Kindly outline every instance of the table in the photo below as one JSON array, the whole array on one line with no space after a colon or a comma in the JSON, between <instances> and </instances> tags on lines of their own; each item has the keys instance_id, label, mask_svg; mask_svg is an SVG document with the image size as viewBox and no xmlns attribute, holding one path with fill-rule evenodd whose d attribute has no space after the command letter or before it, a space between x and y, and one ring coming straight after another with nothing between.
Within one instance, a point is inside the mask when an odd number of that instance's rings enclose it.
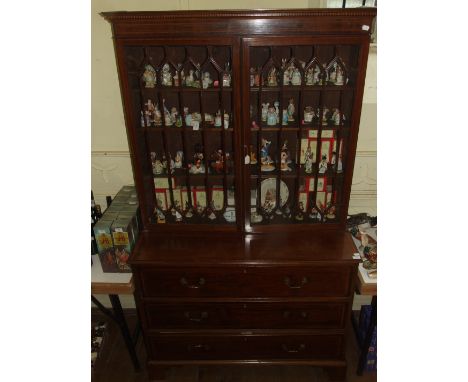
<instances>
[{"instance_id":1,"label":"table","mask_svg":"<svg viewBox=\"0 0 468 382\"><path fill-rule=\"evenodd\" d=\"M371 308L372 308L370 323L366 331L366 334L363 341L360 341L358 333L358 326L357 320L354 314L352 316L352 322L360 347L360 354L358 364L357 375L362 375L366 362L369 348L374 330L377 324L377 279L372 279L367 276L367 270L364 268L362 263L360 263L358 269L355 282L356 289L356 293L363 295L368 295L372 296ZM359 240L353 237L356 247L358 248L360 244ZM371 230L370 234L376 239L376 231Z\"/></svg>"},{"instance_id":2,"label":"table","mask_svg":"<svg viewBox=\"0 0 468 382\"><path fill-rule=\"evenodd\" d=\"M131 273L103 273L98 254L92 256L93 264L91 268L91 300L104 314L115 321L119 327L134 367L135 371L140 371L140 365L136 353L135 346L138 339L139 331L139 326L138 322L133 336L131 335L120 303L119 294L133 294L134 290L132 275ZM112 306L112 310L105 307L93 294L108 294Z\"/></svg>"}]
</instances>

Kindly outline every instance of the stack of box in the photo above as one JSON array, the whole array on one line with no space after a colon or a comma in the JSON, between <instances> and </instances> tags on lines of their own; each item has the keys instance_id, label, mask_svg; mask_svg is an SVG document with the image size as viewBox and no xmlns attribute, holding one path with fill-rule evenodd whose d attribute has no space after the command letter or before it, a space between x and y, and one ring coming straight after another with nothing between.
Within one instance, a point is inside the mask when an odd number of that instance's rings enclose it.
<instances>
[{"instance_id":1,"label":"stack of box","mask_svg":"<svg viewBox=\"0 0 468 382\"><path fill-rule=\"evenodd\" d=\"M366 362L365 371L377 371L377 327L375 327L372 336L368 351ZM361 308L359 320L359 334L360 342L363 343L367 332L367 330L370 324L372 309L372 305L362 305Z\"/></svg>"},{"instance_id":2,"label":"stack of box","mask_svg":"<svg viewBox=\"0 0 468 382\"><path fill-rule=\"evenodd\" d=\"M139 228L141 224L138 206L136 191L134 186L124 186L116 195L111 204L104 213L102 217L94 227L94 233L96 238L99 255L103 272L132 272L127 262L129 257L138 238Z\"/></svg>"}]
</instances>

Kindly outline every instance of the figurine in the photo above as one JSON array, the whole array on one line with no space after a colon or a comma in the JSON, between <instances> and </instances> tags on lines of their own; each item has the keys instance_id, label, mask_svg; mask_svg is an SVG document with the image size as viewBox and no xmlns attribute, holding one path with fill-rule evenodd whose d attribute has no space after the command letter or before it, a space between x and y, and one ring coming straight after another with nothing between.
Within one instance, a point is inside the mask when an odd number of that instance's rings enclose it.
<instances>
[{"instance_id":1,"label":"figurine","mask_svg":"<svg viewBox=\"0 0 468 382\"><path fill-rule=\"evenodd\" d=\"M156 84L157 80L156 79L156 72L154 68L150 65L148 64L149 65L145 65L145 69L143 75L142 74L142 79L145 83L145 87L148 88L154 88Z\"/></svg>"},{"instance_id":2,"label":"figurine","mask_svg":"<svg viewBox=\"0 0 468 382\"><path fill-rule=\"evenodd\" d=\"M178 127L182 127L183 125L182 121L182 117L178 114L176 119L175 126Z\"/></svg>"},{"instance_id":3,"label":"figurine","mask_svg":"<svg viewBox=\"0 0 468 382\"><path fill-rule=\"evenodd\" d=\"M313 169L312 170L313 164L313 154L309 145L305 153L305 172L308 174L312 173Z\"/></svg>"},{"instance_id":4,"label":"figurine","mask_svg":"<svg viewBox=\"0 0 468 382\"><path fill-rule=\"evenodd\" d=\"M205 114L205 122L208 124L213 124L214 122L214 116L212 114L206 113Z\"/></svg>"},{"instance_id":5,"label":"figurine","mask_svg":"<svg viewBox=\"0 0 468 382\"><path fill-rule=\"evenodd\" d=\"M165 86L172 86L172 76L169 65L167 63L163 65L162 72L162 85Z\"/></svg>"},{"instance_id":6,"label":"figurine","mask_svg":"<svg viewBox=\"0 0 468 382\"><path fill-rule=\"evenodd\" d=\"M165 99L163 99L163 106L164 118L165 124L166 126L170 126L173 124L171 116L171 114L165 105Z\"/></svg>"},{"instance_id":7,"label":"figurine","mask_svg":"<svg viewBox=\"0 0 468 382\"><path fill-rule=\"evenodd\" d=\"M144 104L145 106L145 113L144 111L145 117L145 121L146 119L147 126L151 126L151 124L155 122L155 113L157 108L149 98L148 101Z\"/></svg>"},{"instance_id":8,"label":"figurine","mask_svg":"<svg viewBox=\"0 0 468 382\"><path fill-rule=\"evenodd\" d=\"M288 116L288 112L287 109L283 109L282 116L282 125L283 125L287 126L288 124L288 120L289 120Z\"/></svg>"},{"instance_id":9,"label":"figurine","mask_svg":"<svg viewBox=\"0 0 468 382\"><path fill-rule=\"evenodd\" d=\"M208 217L211 221L212 220L216 219L216 214L214 212L215 208L214 206L214 202L215 201L211 200L209 207L208 206L206 213L207 211Z\"/></svg>"},{"instance_id":10,"label":"figurine","mask_svg":"<svg viewBox=\"0 0 468 382\"><path fill-rule=\"evenodd\" d=\"M326 69L326 65L324 64L322 64L322 72L320 76L319 74L319 78L321 77L320 81L319 82L320 85L326 85L328 81L328 73Z\"/></svg>"},{"instance_id":11,"label":"figurine","mask_svg":"<svg viewBox=\"0 0 468 382\"><path fill-rule=\"evenodd\" d=\"M336 68L337 64L335 63L333 68L331 68L329 76L329 82L332 84L336 84L337 76Z\"/></svg>"},{"instance_id":12,"label":"figurine","mask_svg":"<svg viewBox=\"0 0 468 382\"><path fill-rule=\"evenodd\" d=\"M170 118L171 124L175 124L178 118L178 111L176 107L172 107L171 110L170 114Z\"/></svg>"},{"instance_id":13,"label":"figurine","mask_svg":"<svg viewBox=\"0 0 468 382\"><path fill-rule=\"evenodd\" d=\"M304 219L304 206L302 201L299 202L298 211L295 217L296 220L301 221Z\"/></svg>"},{"instance_id":14,"label":"figurine","mask_svg":"<svg viewBox=\"0 0 468 382\"><path fill-rule=\"evenodd\" d=\"M271 106L268 108L267 117L267 125L273 126L277 124L277 119L278 117L276 112L275 107Z\"/></svg>"},{"instance_id":15,"label":"figurine","mask_svg":"<svg viewBox=\"0 0 468 382\"><path fill-rule=\"evenodd\" d=\"M200 84L198 78L198 71L195 71L192 69L189 70L189 74L185 79L185 85L188 87L192 87L199 88L200 86Z\"/></svg>"},{"instance_id":16,"label":"figurine","mask_svg":"<svg viewBox=\"0 0 468 382\"><path fill-rule=\"evenodd\" d=\"M176 71L175 75L173 77L174 82L174 86L178 86L180 85L179 76L178 72ZM180 73L181 78L184 78L184 73L183 68ZM179 64L178 66L180 69L181 64Z\"/></svg>"},{"instance_id":17,"label":"figurine","mask_svg":"<svg viewBox=\"0 0 468 382\"><path fill-rule=\"evenodd\" d=\"M163 153L162 164L163 168L167 170L165 171L168 173L170 172L171 174L174 173L174 169L175 163L169 154L169 164L168 161L167 161L165 156Z\"/></svg>"},{"instance_id":18,"label":"figurine","mask_svg":"<svg viewBox=\"0 0 468 382\"><path fill-rule=\"evenodd\" d=\"M186 201L185 204L187 212L185 213L185 217L188 218L194 217L193 216L193 209L190 205L188 201Z\"/></svg>"},{"instance_id":19,"label":"figurine","mask_svg":"<svg viewBox=\"0 0 468 382\"><path fill-rule=\"evenodd\" d=\"M188 107L184 107L184 111L185 121L186 126L192 126L192 117L191 113L187 112L189 111Z\"/></svg>"},{"instance_id":20,"label":"figurine","mask_svg":"<svg viewBox=\"0 0 468 382\"><path fill-rule=\"evenodd\" d=\"M250 70L250 87L252 87L256 86L255 83L255 68L251 67Z\"/></svg>"},{"instance_id":21,"label":"figurine","mask_svg":"<svg viewBox=\"0 0 468 382\"><path fill-rule=\"evenodd\" d=\"M271 158L269 154L269 152L271 145L271 141L265 140L267 139L262 138L261 159L261 171L272 171L276 168L273 164L273 160Z\"/></svg>"},{"instance_id":22,"label":"figurine","mask_svg":"<svg viewBox=\"0 0 468 382\"><path fill-rule=\"evenodd\" d=\"M202 145L198 143L195 146L194 163L190 165L189 164L190 173L195 174L204 174L205 172L205 167L203 161L204 157Z\"/></svg>"},{"instance_id":23,"label":"figurine","mask_svg":"<svg viewBox=\"0 0 468 382\"><path fill-rule=\"evenodd\" d=\"M291 81L292 85L299 86L297 85L301 85L301 83L302 79L301 74L298 68L294 68L293 71Z\"/></svg>"},{"instance_id":24,"label":"figurine","mask_svg":"<svg viewBox=\"0 0 468 382\"><path fill-rule=\"evenodd\" d=\"M223 126L222 125L221 111L219 110L218 110L215 117L214 122L214 126L219 127Z\"/></svg>"},{"instance_id":25,"label":"figurine","mask_svg":"<svg viewBox=\"0 0 468 382\"><path fill-rule=\"evenodd\" d=\"M256 209L255 210L254 212L251 212L251 222L254 223L258 223L262 222L263 218L261 214L258 213Z\"/></svg>"},{"instance_id":26,"label":"figurine","mask_svg":"<svg viewBox=\"0 0 468 382\"><path fill-rule=\"evenodd\" d=\"M230 87L231 85L231 79L230 66L229 61L227 64L226 62L225 70L223 73L223 87Z\"/></svg>"},{"instance_id":27,"label":"figurine","mask_svg":"<svg viewBox=\"0 0 468 382\"><path fill-rule=\"evenodd\" d=\"M322 124L323 126L327 126L328 124L328 117L329 109L326 107L324 107L322 117Z\"/></svg>"},{"instance_id":28,"label":"figurine","mask_svg":"<svg viewBox=\"0 0 468 382\"><path fill-rule=\"evenodd\" d=\"M162 116L161 112L159 108L159 104L156 104L154 114L154 124L157 126L161 126L162 124Z\"/></svg>"},{"instance_id":29,"label":"figurine","mask_svg":"<svg viewBox=\"0 0 468 382\"><path fill-rule=\"evenodd\" d=\"M332 153L332 157L330 163L332 165L332 169L335 170L336 168L336 153L334 150Z\"/></svg>"},{"instance_id":30,"label":"figurine","mask_svg":"<svg viewBox=\"0 0 468 382\"><path fill-rule=\"evenodd\" d=\"M313 207L310 212L309 214L309 218L312 219L314 219L321 220L321 216L317 208L315 207Z\"/></svg>"},{"instance_id":31,"label":"figurine","mask_svg":"<svg viewBox=\"0 0 468 382\"><path fill-rule=\"evenodd\" d=\"M165 223L165 216L161 209L162 203L160 199L158 197L156 201L157 206L154 210L154 214L156 214L157 218L157 222L158 224Z\"/></svg>"},{"instance_id":32,"label":"figurine","mask_svg":"<svg viewBox=\"0 0 468 382\"><path fill-rule=\"evenodd\" d=\"M162 162L158 159L156 159L152 166L153 166L153 174L160 175L158 174L162 174L164 168Z\"/></svg>"},{"instance_id":33,"label":"figurine","mask_svg":"<svg viewBox=\"0 0 468 382\"><path fill-rule=\"evenodd\" d=\"M291 217L291 211L289 205L290 204L286 204L283 210L283 216L282 214L283 218L285 218L290 219Z\"/></svg>"},{"instance_id":34,"label":"figurine","mask_svg":"<svg viewBox=\"0 0 468 382\"><path fill-rule=\"evenodd\" d=\"M202 83L203 89L206 89L212 85L213 81L210 77L210 73L208 72L204 72L203 75Z\"/></svg>"},{"instance_id":35,"label":"figurine","mask_svg":"<svg viewBox=\"0 0 468 382\"><path fill-rule=\"evenodd\" d=\"M179 150L176 153L174 167L177 168L182 168L183 164L183 151Z\"/></svg>"},{"instance_id":36,"label":"figurine","mask_svg":"<svg viewBox=\"0 0 468 382\"><path fill-rule=\"evenodd\" d=\"M281 171L292 171L288 164L289 163L291 162L289 158L289 153L287 147L287 140L285 140L281 149L280 159L281 159L280 167Z\"/></svg>"},{"instance_id":37,"label":"figurine","mask_svg":"<svg viewBox=\"0 0 468 382\"><path fill-rule=\"evenodd\" d=\"M289 99L289 104L287 110L288 120L289 122L294 121L295 121L294 116L295 110L294 99L292 98Z\"/></svg>"},{"instance_id":38,"label":"figurine","mask_svg":"<svg viewBox=\"0 0 468 382\"><path fill-rule=\"evenodd\" d=\"M221 149L217 149L211 156L211 160L214 161L211 163L211 167L213 168L216 173L220 174L223 172L224 166L224 159L223 152Z\"/></svg>"},{"instance_id":39,"label":"figurine","mask_svg":"<svg viewBox=\"0 0 468 382\"><path fill-rule=\"evenodd\" d=\"M275 101L274 104L276 115L276 124L280 123L279 122L279 101Z\"/></svg>"},{"instance_id":40,"label":"figurine","mask_svg":"<svg viewBox=\"0 0 468 382\"><path fill-rule=\"evenodd\" d=\"M145 127L145 118L143 112L144 111L141 111L140 124L141 127ZM149 124L148 125L149 127Z\"/></svg>"},{"instance_id":41,"label":"figurine","mask_svg":"<svg viewBox=\"0 0 468 382\"><path fill-rule=\"evenodd\" d=\"M310 106L306 106L304 110L304 123L311 123L315 117L316 116L314 111L312 107Z\"/></svg>"},{"instance_id":42,"label":"figurine","mask_svg":"<svg viewBox=\"0 0 468 382\"><path fill-rule=\"evenodd\" d=\"M335 85L340 86L344 85L344 74L342 69L341 66L338 65L336 69L336 80Z\"/></svg>"},{"instance_id":43,"label":"figurine","mask_svg":"<svg viewBox=\"0 0 468 382\"><path fill-rule=\"evenodd\" d=\"M265 200L263 205L262 208L263 208L265 212L270 213L272 212L275 204L274 196L270 189L267 189L265 196Z\"/></svg>"},{"instance_id":44,"label":"figurine","mask_svg":"<svg viewBox=\"0 0 468 382\"><path fill-rule=\"evenodd\" d=\"M253 145L250 145L250 164L255 164L259 163L257 162L256 153L253 148Z\"/></svg>"},{"instance_id":45,"label":"figurine","mask_svg":"<svg viewBox=\"0 0 468 382\"><path fill-rule=\"evenodd\" d=\"M334 110L333 108L333 113L331 118L334 123L336 126L340 125L341 118L340 111L339 109L335 108ZM345 120L344 114L343 116L343 120Z\"/></svg>"},{"instance_id":46,"label":"figurine","mask_svg":"<svg viewBox=\"0 0 468 382\"><path fill-rule=\"evenodd\" d=\"M229 127L229 125L230 117L228 113L224 113L224 129L228 129Z\"/></svg>"},{"instance_id":47,"label":"figurine","mask_svg":"<svg viewBox=\"0 0 468 382\"><path fill-rule=\"evenodd\" d=\"M266 122L267 120L267 116L269 105L268 101L267 103L262 103L262 112L261 117L263 122Z\"/></svg>"},{"instance_id":48,"label":"figurine","mask_svg":"<svg viewBox=\"0 0 468 382\"><path fill-rule=\"evenodd\" d=\"M309 86L315 85L315 81L314 76L315 67L311 67L307 70L306 75L306 85Z\"/></svg>"},{"instance_id":49,"label":"figurine","mask_svg":"<svg viewBox=\"0 0 468 382\"><path fill-rule=\"evenodd\" d=\"M284 69L283 76L283 85L287 86L290 85L291 78L293 67L294 69L294 64L292 63L287 67L286 68L286 63L287 59L286 58L282 58L282 68Z\"/></svg>"},{"instance_id":50,"label":"figurine","mask_svg":"<svg viewBox=\"0 0 468 382\"><path fill-rule=\"evenodd\" d=\"M278 86L277 79L277 75L276 68L274 67L272 67L269 72L268 75L268 79L267 86L273 86L271 87Z\"/></svg>"},{"instance_id":51,"label":"figurine","mask_svg":"<svg viewBox=\"0 0 468 382\"><path fill-rule=\"evenodd\" d=\"M324 174L327 170L328 165L327 162L327 156L323 154L322 159L319 165L319 172L320 174Z\"/></svg>"},{"instance_id":52,"label":"figurine","mask_svg":"<svg viewBox=\"0 0 468 382\"><path fill-rule=\"evenodd\" d=\"M332 205L329 203L328 211L327 212L326 217L329 219L335 219L336 215L336 207Z\"/></svg>"}]
</instances>

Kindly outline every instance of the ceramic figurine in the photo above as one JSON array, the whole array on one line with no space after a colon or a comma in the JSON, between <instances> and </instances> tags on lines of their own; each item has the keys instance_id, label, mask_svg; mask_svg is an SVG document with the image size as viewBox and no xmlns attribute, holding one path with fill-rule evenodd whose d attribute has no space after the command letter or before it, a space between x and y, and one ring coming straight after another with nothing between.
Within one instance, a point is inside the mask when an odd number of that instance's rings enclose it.
<instances>
[{"instance_id":1,"label":"ceramic figurine","mask_svg":"<svg viewBox=\"0 0 468 382\"><path fill-rule=\"evenodd\" d=\"M315 116L315 114L313 108L310 106L306 106L304 110L304 123L311 123L313 120Z\"/></svg>"},{"instance_id":2,"label":"ceramic figurine","mask_svg":"<svg viewBox=\"0 0 468 382\"><path fill-rule=\"evenodd\" d=\"M340 110L336 108L334 110L333 108L333 113L331 118L334 123L336 126L340 125L341 119ZM345 119L344 114L342 117L343 121Z\"/></svg>"},{"instance_id":3,"label":"ceramic figurine","mask_svg":"<svg viewBox=\"0 0 468 382\"><path fill-rule=\"evenodd\" d=\"M255 164L259 163L257 162L256 153L253 147L253 145L250 145L250 164Z\"/></svg>"},{"instance_id":4,"label":"ceramic figurine","mask_svg":"<svg viewBox=\"0 0 468 382\"><path fill-rule=\"evenodd\" d=\"M292 71L291 66L286 67L286 63L287 59L286 58L282 58L282 68L284 69L283 74L283 85L287 86L290 85L291 75L292 74L291 71ZM293 67L293 64L292 65Z\"/></svg>"},{"instance_id":5,"label":"ceramic figurine","mask_svg":"<svg viewBox=\"0 0 468 382\"><path fill-rule=\"evenodd\" d=\"M164 223L165 223L165 216L161 209L162 203L158 198L156 202L157 206L154 210L154 215L155 213L157 217L157 221L159 224Z\"/></svg>"},{"instance_id":6,"label":"ceramic figurine","mask_svg":"<svg viewBox=\"0 0 468 382\"><path fill-rule=\"evenodd\" d=\"M336 215L336 207L330 204L327 212L326 217L329 219L335 219Z\"/></svg>"},{"instance_id":7,"label":"ceramic figurine","mask_svg":"<svg viewBox=\"0 0 468 382\"><path fill-rule=\"evenodd\" d=\"M230 119L230 115L228 113L224 113L224 129L228 129L229 127Z\"/></svg>"},{"instance_id":8,"label":"ceramic figurine","mask_svg":"<svg viewBox=\"0 0 468 382\"><path fill-rule=\"evenodd\" d=\"M178 111L176 107L172 107L171 109L170 116L171 124L175 124L177 120L178 116Z\"/></svg>"},{"instance_id":9,"label":"ceramic figurine","mask_svg":"<svg viewBox=\"0 0 468 382\"><path fill-rule=\"evenodd\" d=\"M291 217L291 211L289 205L290 204L286 204L284 208L283 209L283 218L290 219Z\"/></svg>"},{"instance_id":10,"label":"ceramic figurine","mask_svg":"<svg viewBox=\"0 0 468 382\"><path fill-rule=\"evenodd\" d=\"M327 161L327 156L323 154L322 159L319 165L319 172L320 174L324 174L327 170L328 166Z\"/></svg>"},{"instance_id":11,"label":"ceramic figurine","mask_svg":"<svg viewBox=\"0 0 468 382\"><path fill-rule=\"evenodd\" d=\"M204 72L203 75L202 81L202 85L203 89L206 89L212 85L213 81L210 77L210 73L208 72Z\"/></svg>"},{"instance_id":12,"label":"ceramic figurine","mask_svg":"<svg viewBox=\"0 0 468 382\"><path fill-rule=\"evenodd\" d=\"M262 207L267 213L271 213L273 210L275 203L274 197L269 188L267 191L266 190L264 205L263 203Z\"/></svg>"},{"instance_id":13,"label":"ceramic figurine","mask_svg":"<svg viewBox=\"0 0 468 382\"><path fill-rule=\"evenodd\" d=\"M273 171L275 168L274 164L273 166L273 161L270 156L269 153L271 146L271 141L265 140L267 139L262 138L261 159L261 171Z\"/></svg>"},{"instance_id":14,"label":"ceramic figurine","mask_svg":"<svg viewBox=\"0 0 468 382\"><path fill-rule=\"evenodd\" d=\"M175 126L178 127L182 127L183 125L182 121L182 117L178 114L176 119Z\"/></svg>"},{"instance_id":15,"label":"ceramic figurine","mask_svg":"<svg viewBox=\"0 0 468 382\"><path fill-rule=\"evenodd\" d=\"M267 125L273 126L277 124L277 114L274 107L272 106L271 105L268 109L267 116Z\"/></svg>"},{"instance_id":16,"label":"ceramic figurine","mask_svg":"<svg viewBox=\"0 0 468 382\"><path fill-rule=\"evenodd\" d=\"M320 220L321 216L316 207L313 207L310 212L309 214L309 218L312 219L316 219Z\"/></svg>"},{"instance_id":17,"label":"ceramic figurine","mask_svg":"<svg viewBox=\"0 0 468 382\"><path fill-rule=\"evenodd\" d=\"M312 173L313 169L313 154L309 145L305 153L305 172L309 174Z\"/></svg>"},{"instance_id":18,"label":"ceramic figurine","mask_svg":"<svg viewBox=\"0 0 468 382\"><path fill-rule=\"evenodd\" d=\"M345 81L344 80L344 74L342 69L341 66L338 65L336 71L336 80L335 85L340 86L344 85Z\"/></svg>"},{"instance_id":19,"label":"ceramic figurine","mask_svg":"<svg viewBox=\"0 0 468 382\"><path fill-rule=\"evenodd\" d=\"M268 74L268 79L267 86L275 87L278 86L277 79L277 72L275 67L271 68Z\"/></svg>"},{"instance_id":20,"label":"ceramic figurine","mask_svg":"<svg viewBox=\"0 0 468 382\"><path fill-rule=\"evenodd\" d=\"M188 218L194 217L193 216L193 209L190 205L188 201L185 202L185 207L187 212L185 213L185 217Z\"/></svg>"},{"instance_id":21,"label":"ceramic figurine","mask_svg":"<svg viewBox=\"0 0 468 382\"><path fill-rule=\"evenodd\" d=\"M144 111L141 111L140 124L141 127L145 127L145 118L143 112ZM149 124L148 125L149 127Z\"/></svg>"},{"instance_id":22,"label":"ceramic figurine","mask_svg":"<svg viewBox=\"0 0 468 382\"><path fill-rule=\"evenodd\" d=\"M299 86L297 85L301 85L301 83L302 79L301 74L298 68L294 68L293 71L291 81L292 85Z\"/></svg>"},{"instance_id":23,"label":"ceramic figurine","mask_svg":"<svg viewBox=\"0 0 468 382\"><path fill-rule=\"evenodd\" d=\"M275 101L274 104L276 115L276 124L280 123L279 122L279 101Z\"/></svg>"},{"instance_id":24,"label":"ceramic figurine","mask_svg":"<svg viewBox=\"0 0 468 382\"><path fill-rule=\"evenodd\" d=\"M165 86L172 86L172 76L169 65L167 63L163 65L162 72L162 85Z\"/></svg>"},{"instance_id":25,"label":"ceramic figurine","mask_svg":"<svg viewBox=\"0 0 468 382\"><path fill-rule=\"evenodd\" d=\"M176 152L175 161L174 167L177 168L182 168L183 164L183 151L179 150Z\"/></svg>"},{"instance_id":26,"label":"ceramic figurine","mask_svg":"<svg viewBox=\"0 0 468 382\"><path fill-rule=\"evenodd\" d=\"M189 70L189 74L185 79L185 85L188 87L192 87L199 88L200 86L200 84L198 78L199 77L198 72L192 69Z\"/></svg>"},{"instance_id":27,"label":"ceramic figurine","mask_svg":"<svg viewBox=\"0 0 468 382\"><path fill-rule=\"evenodd\" d=\"M282 125L283 125L287 126L288 124L288 113L287 109L283 109L282 116Z\"/></svg>"},{"instance_id":28,"label":"ceramic figurine","mask_svg":"<svg viewBox=\"0 0 468 382\"><path fill-rule=\"evenodd\" d=\"M154 122L156 126L161 126L162 124L162 116L161 112L159 108L159 104L156 104L154 114Z\"/></svg>"},{"instance_id":29,"label":"ceramic figurine","mask_svg":"<svg viewBox=\"0 0 468 382\"><path fill-rule=\"evenodd\" d=\"M296 220L298 221L302 221L304 218L304 206L302 200L300 203L299 201L298 211L295 217Z\"/></svg>"},{"instance_id":30,"label":"ceramic figurine","mask_svg":"<svg viewBox=\"0 0 468 382\"><path fill-rule=\"evenodd\" d=\"M257 210L253 211L255 212L251 212L251 222L254 223L258 223L262 222L263 218L262 215L257 212Z\"/></svg>"},{"instance_id":31,"label":"ceramic figurine","mask_svg":"<svg viewBox=\"0 0 468 382\"><path fill-rule=\"evenodd\" d=\"M215 208L214 206L214 202L215 201L211 200L210 204L207 210L208 217L211 221L212 220L216 219L216 214L214 212Z\"/></svg>"},{"instance_id":32,"label":"ceramic figurine","mask_svg":"<svg viewBox=\"0 0 468 382\"><path fill-rule=\"evenodd\" d=\"M281 171L291 171L293 170L289 167L288 163L290 163L289 154L287 147L287 140L285 140L281 149L280 160L281 160L280 167Z\"/></svg>"},{"instance_id":33,"label":"ceramic figurine","mask_svg":"<svg viewBox=\"0 0 468 382\"><path fill-rule=\"evenodd\" d=\"M184 107L185 122L186 126L192 126L192 114L190 113L188 113L188 108Z\"/></svg>"},{"instance_id":34,"label":"ceramic figurine","mask_svg":"<svg viewBox=\"0 0 468 382\"><path fill-rule=\"evenodd\" d=\"M327 126L328 124L328 119L329 109L326 107L324 107L322 117L322 124L323 126Z\"/></svg>"},{"instance_id":35,"label":"ceramic figurine","mask_svg":"<svg viewBox=\"0 0 468 382\"><path fill-rule=\"evenodd\" d=\"M219 127L223 126L222 125L221 111L219 110L218 110L215 117L214 122L214 126Z\"/></svg>"},{"instance_id":36,"label":"ceramic figurine","mask_svg":"<svg viewBox=\"0 0 468 382\"><path fill-rule=\"evenodd\" d=\"M328 71L326 69L326 65L324 64L322 64L322 68L323 68L322 72L319 76L320 79L319 84L322 85L326 85L328 81Z\"/></svg>"},{"instance_id":37,"label":"ceramic figurine","mask_svg":"<svg viewBox=\"0 0 468 382\"><path fill-rule=\"evenodd\" d=\"M330 163L332 166L333 170L337 169L336 168L336 163L337 165L336 161L337 157L336 159L336 153L334 150L332 153L332 157Z\"/></svg>"},{"instance_id":38,"label":"ceramic figurine","mask_svg":"<svg viewBox=\"0 0 468 382\"><path fill-rule=\"evenodd\" d=\"M306 75L306 84L307 86L311 86L315 84L314 77L314 67L311 67L307 70Z\"/></svg>"},{"instance_id":39,"label":"ceramic figurine","mask_svg":"<svg viewBox=\"0 0 468 382\"><path fill-rule=\"evenodd\" d=\"M230 87L231 85L231 79L230 66L229 62L228 62L225 67L225 71L223 73L223 87Z\"/></svg>"},{"instance_id":40,"label":"ceramic figurine","mask_svg":"<svg viewBox=\"0 0 468 382\"><path fill-rule=\"evenodd\" d=\"M176 71L175 75L173 77L174 82L174 86L177 86L178 87L180 83L179 79L179 75L177 71ZM181 78L183 75L183 69L181 72ZM180 68L180 63L179 66Z\"/></svg>"},{"instance_id":41,"label":"ceramic figurine","mask_svg":"<svg viewBox=\"0 0 468 382\"><path fill-rule=\"evenodd\" d=\"M168 126L172 126L173 123L172 120L171 114L168 109L165 105L165 99L163 99L163 107L164 117L165 125Z\"/></svg>"},{"instance_id":42,"label":"ceramic figurine","mask_svg":"<svg viewBox=\"0 0 468 382\"><path fill-rule=\"evenodd\" d=\"M266 122L267 120L267 115L269 107L269 103L268 102L266 103L262 103L262 110L261 117L263 122Z\"/></svg>"},{"instance_id":43,"label":"ceramic figurine","mask_svg":"<svg viewBox=\"0 0 468 382\"><path fill-rule=\"evenodd\" d=\"M205 172L205 167L204 165L200 159L196 159L194 163L194 164L189 165L190 169L190 173L195 174L204 174Z\"/></svg>"},{"instance_id":44,"label":"ceramic figurine","mask_svg":"<svg viewBox=\"0 0 468 382\"><path fill-rule=\"evenodd\" d=\"M154 68L150 65L148 64L149 65L145 65L145 69L143 75L142 74L142 79L145 83L145 87L148 88L154 88L157 82L156 77L156 72Z\"/></svg>"},{"instance_id":45,"label":"ceramic figurine","mask_svg":"<svg viewBox=\"0 0 468 382\"><path fill-rule=\"evenodd\" d=\"M295 110L294 99L292 98L289 99L289 104L287 109L288 119L289 122L294 121L295 121L294 116Z\"/></svg>"},{"instance_id":46,"label":"ceramic figurine","mask_svg":"<svg viewBox=\"0 0 468 382\"><path fill-rule=\"evenodd\" d=\"M147 124L147 126L150 126L152 122L153 124L155 121L155 113L157 108L149 98L148 101L144 104L145 106L145 116Z\"/></svg>"},{"instance_id":47,"label":"ceramic figurine","mask_svg":"<svg viewBox=\"0 0 468 382\"><path fill-rule=\"evenodd\" d=\"M217 149L211 156L211 160L212 160L211 166L213 169L217 174L221 174L223 172L224 166L224 159L223 152L221 149Z\"/></svg>"},{"instance_id":48,"label":"ceramic figurine","mask_svg":"<svg viewBox=\"0 0 468 382\"><path fill-rule=\"evenodd\" d=\"M158 175L163 173L163 166L162 162L158 159L157 158L153 164L153 174L154 174Z\"/></svg>"},{"instance_id":49,"label":"ceramic figurine","mask_svg":"<svg viewBox=\"0 0 468 382\"><path fill-rule=\"evenodd\" d=\"M336 84L337 76L336 68L337 64L335 63L333 68L331 68L329 75L329 79L328 81L332 84Z\"/></svg>"},{"instance_id":50,"label":"ceramic figurine","mask_svg":"<svg viewBox=\"0 0 468 382\"><path fill-rule=\"evenodd\" d=\"M208 124L214 124L214 116L212 114L206 113L205 114L205 122Z\"/></svg>"}]
</instances>

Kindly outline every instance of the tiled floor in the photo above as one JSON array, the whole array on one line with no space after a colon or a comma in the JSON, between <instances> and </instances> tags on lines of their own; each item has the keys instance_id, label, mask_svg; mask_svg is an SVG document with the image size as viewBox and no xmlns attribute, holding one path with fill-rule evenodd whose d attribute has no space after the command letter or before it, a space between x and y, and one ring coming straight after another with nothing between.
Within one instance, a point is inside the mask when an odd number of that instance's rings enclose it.
<instances>
[{"instance_id":1,"label":"tiled floor","mask_svg":"<svg viewBox=\"0 0 468 382\"><path fill-rule=\"evenodd\" d=\"M329 380L327 375L319 368L300 366L302 367L270 366L246 366L242 367L226 366L206 367L200 368L191 366L169 368L166 377L166 382L305 382L325 382ZM148 377L145 371L135 373L133 367L118 328L114 322L109 321L109 330L107 340L103 345L103 350L94 370L93 382L139 382L148 381ZM376 373L365 373L360 378L355 374L358 357L358 349L354 335L351 331L348 335L347 356L349 362L347 382L373 382L377 380ZM137 352L144 371L146 354L141 335L137 345ZM136 311L126 311L129 327L133 329L136 322ZM93 310L92 317L96 319L108 321L100 312Z\"/></svg>"}]
</instances>

